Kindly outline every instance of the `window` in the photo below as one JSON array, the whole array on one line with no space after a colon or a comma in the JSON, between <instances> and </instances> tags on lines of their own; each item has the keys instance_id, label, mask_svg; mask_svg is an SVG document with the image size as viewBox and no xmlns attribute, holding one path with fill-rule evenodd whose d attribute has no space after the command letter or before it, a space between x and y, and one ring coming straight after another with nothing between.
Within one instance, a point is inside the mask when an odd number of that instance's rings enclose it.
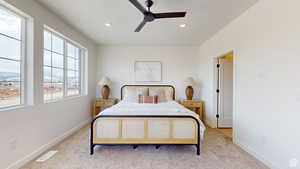
<instances>
[{"instance_id":1,"label":"window","mask_svg":"<svg viewBox=\"0 0 300 169\"><path fill-rule=\"evenodd\" d=\"M76 96L81 95L82 82L81 79L82 62L85 50L69 40L68 40L57 33L46 28L44 32L44 101L50 101L62 99L65 97Z\"/></svg>"},{"instance_id":2,"label":"window","mask_svg":"<svg viewBox=\"0 0 300 169\"><path fill-rule=\"evenodd\" d=\"M0 5L0 108L5 108L24 104L24 76L24 72L25 50L25 34L24 36L25 28L25 18Z\"/></svg>"}]
</instances>

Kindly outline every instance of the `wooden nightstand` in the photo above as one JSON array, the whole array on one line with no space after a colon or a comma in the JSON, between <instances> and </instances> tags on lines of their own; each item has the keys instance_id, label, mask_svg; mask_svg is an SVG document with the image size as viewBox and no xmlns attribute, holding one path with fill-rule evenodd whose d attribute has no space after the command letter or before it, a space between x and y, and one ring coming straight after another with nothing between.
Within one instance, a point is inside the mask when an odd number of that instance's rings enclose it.
<instances>
[{"instance_id":1,"label":"wooden nightstand","mask_svg":"<svg viewBox=\"0 0 300 169\"><path fill-rule=\"evenodd\" d=\"M204 115L203 112L203 101L199 100L183 100L179 102L181 103L180 104L187 108L192 110L196 112L199 116L202 121L204 117L202 116Z\"/></svg>"},{"instance_id":2,"label":"wooden nightstand","mask_svg":"<svg viewBox=\"0 0 300 169\"><path fill-rule=\"evenodd\" d=\"M107 107L108 107L112 106L116 104L118 100L114 98L110 98L112 99L98 99L94 101L94 105L93 116L94 117L100 112L102 111L102 108Z\"/></svg>"}]
</instances>

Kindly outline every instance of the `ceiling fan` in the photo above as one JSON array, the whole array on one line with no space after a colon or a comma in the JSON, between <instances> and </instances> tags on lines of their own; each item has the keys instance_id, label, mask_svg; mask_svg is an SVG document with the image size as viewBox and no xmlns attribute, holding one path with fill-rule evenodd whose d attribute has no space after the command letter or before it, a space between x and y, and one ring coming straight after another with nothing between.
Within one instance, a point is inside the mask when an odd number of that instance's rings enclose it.
<instances>
[{"instance_id":1,"label":"ceiling fan","mask_svg":"<svg viewBox=\"0 0 300 169\"><path fill-rule=\"evenodd\" d=\"M150 9L154 3L152 0L146 0L146 5L148 10L147 10L136 0L129 0L139 11L143 13L144 17L144 19L136 29L135 32L140 32L143 27L144 27L147 22L151 22L155 20L156 19L170 18L174 18L185 17L186 13L187 12L180 12L162 13L152 13L150 10Z\"/></svg>"}]
</instances>

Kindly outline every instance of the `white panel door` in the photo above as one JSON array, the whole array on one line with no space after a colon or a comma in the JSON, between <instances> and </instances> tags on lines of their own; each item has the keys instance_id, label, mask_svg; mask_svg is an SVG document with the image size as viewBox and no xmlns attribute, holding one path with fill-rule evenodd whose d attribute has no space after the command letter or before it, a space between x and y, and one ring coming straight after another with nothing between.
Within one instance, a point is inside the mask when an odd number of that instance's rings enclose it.
<instances>
[{"instance_id":1,"label":"white panel door","mask_svg":"<svg viewBox=\"0 0 300 169\"><path fill-rule=\"evenodd\" d=\"M232 58L222 59L219 60L220 66L220 76L219 74L220 82L219 80L220 85L219 112L219 128L232 128L233 107L233 60Z\"/></svg>"}]
</instances>

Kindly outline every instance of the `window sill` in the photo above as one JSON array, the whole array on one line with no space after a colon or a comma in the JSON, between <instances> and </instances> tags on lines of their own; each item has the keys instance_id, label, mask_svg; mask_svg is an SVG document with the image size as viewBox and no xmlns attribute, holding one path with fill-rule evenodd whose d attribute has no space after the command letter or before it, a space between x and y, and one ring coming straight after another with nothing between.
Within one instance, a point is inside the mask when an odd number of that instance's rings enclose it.
<instances>
[{"instance_id":1,"label":"window sill","mask_svg":"<svg viewBox=\"0 0 300 169\"><path fill-rule=\"evenodd\" d=\"M75 95L77 96L72 96L64 97L63 99L59 99L53 100L44 101L44 104L57 103L66 101L71 100L72 100L80 98L87 96L85 95Z\"/></svg>"},{"instance_id":2,"label":"window sill","mask_svg":"<svg viewBox=\"0 0 300 169\"><path fill-rule=\"evenodd\" d=\"M11 111L21 109L27 108L33 106L33 105L26 104L22 104L22 105L11 106L0 108L0 112L5 111Z\"/></svg>"}]
</instances>

